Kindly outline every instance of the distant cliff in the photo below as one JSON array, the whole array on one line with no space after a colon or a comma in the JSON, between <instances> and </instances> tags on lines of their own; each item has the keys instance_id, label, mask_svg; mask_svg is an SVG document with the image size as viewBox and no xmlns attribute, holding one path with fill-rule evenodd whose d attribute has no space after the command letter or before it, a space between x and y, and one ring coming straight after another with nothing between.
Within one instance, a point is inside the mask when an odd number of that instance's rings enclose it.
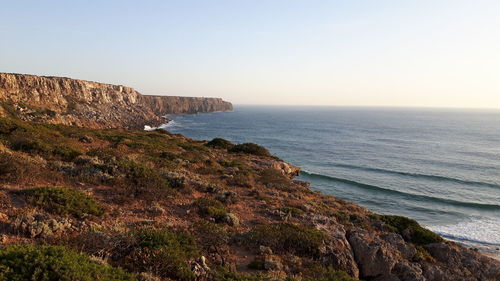
<instances>
[{"instance_id":1,"label":"distant cliff","mask_svg":"<svg viewBox=\"0 0 500 281\"><path fill-rule=\"evenodd\" d=\"M219 98L174 97L170 96L151 96L143 95L129 87L58 77L51 77L17 74L0 73L0 116L9 116L28 121L36 121L99 128L142 128L146 125L157 126L164 122L163 116L169 114L195 113L225 111L232 111L232 104Z\"/></svg>"}]
</instances>

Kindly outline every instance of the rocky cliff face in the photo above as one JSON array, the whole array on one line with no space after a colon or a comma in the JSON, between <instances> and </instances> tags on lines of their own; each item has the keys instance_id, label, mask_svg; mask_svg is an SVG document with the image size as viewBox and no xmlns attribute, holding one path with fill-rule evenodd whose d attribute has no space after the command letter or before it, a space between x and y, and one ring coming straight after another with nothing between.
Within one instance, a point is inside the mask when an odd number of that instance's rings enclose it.
<instances>
[{"instance_id":1,"label":"rocky cliff face","mask_svg":"<svg viewBox=\"0 0 500 281\"><path fill-rule=\"evenodd\" d=\"M0 116L16 117L28 121L37 121L98 128L122 127L127 128L141 128L145 125L157 126L164 122L163 116L169 114L191 113L224 111L232 111L232 104L217 98L201 98L158 96L145 96L131 88L119 85L113 85L60 77L49 77L29 75L0 73Z\"/></svg>"}]
</instances>

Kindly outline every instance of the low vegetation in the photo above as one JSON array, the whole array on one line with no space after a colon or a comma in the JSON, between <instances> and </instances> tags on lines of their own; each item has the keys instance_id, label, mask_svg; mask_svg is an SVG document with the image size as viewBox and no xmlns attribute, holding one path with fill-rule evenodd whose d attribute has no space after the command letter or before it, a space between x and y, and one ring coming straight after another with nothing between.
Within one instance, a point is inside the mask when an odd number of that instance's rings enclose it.
<instances>
[{"instance_id":1,"label":"low vegetation","mask_svg":"<svg viewBox=\"0 0 500 281\"><path fill-rule=\"evenodd\" d=\"M276 224L263 225L259 225L252 230L249 238L250 242L255 245L262 245L267 246L273 249L273 251L280 253L289 253L302 256L316 257L319 253L319 249L322 244L325 237L324 233L318 230L307 228L289 223L274 223Z\"/></svg>"},{"instance_id":2,"label":"low vegetation","mask_svg":"<svg viewBox=\"0 0 500 281\"><path fill-rule=\"evenodd\" d=\"M81 217L85 215L94 215L98 216L103 214L103 209L97 201L92 197L76 189L63 187L52 187L39 187L23 190L22 193L25 197L27 202L32 205L43 209L49 212L61 215L71 215L77 217Z\"/></svg>"},{"instance_id":3,"label":"low vegetation","mask_svg":"<svg viewBox=\"0 0 500 281\"><path fill-rule=\"evenodd\" d=\"M221 138L215 138L213 139L204 145L206 146L214 148L227 149L231 149L234 145L233 143L225 139Z\"/></svg>"},{"instance_id":4,"label":"low vegetation","mask_svg":"<svg viewBox=\"0 0 500 281\"><path fill-rule=\"evenodd\" d=\"M98 280L107 281L129 281L136 280L133 276L120 269L103 264L99 264L93 261L87 256L74 252L63 247L53 246L43 246L23 245L21 246L9 246L5 248L0 248L0 280L26 280L49 281L57 280L90 281Z\"/></svg>"},{"instance_id":5,"label":"low vegetation","mask_svg":"<svg viewBox=\"0 0 500 281\"><path fill-rule=\"evenodd\" d=\"M168 228L164 228L156 229L153 228L149 229L141 229L137 231L133 231L133 241L136 241L130 247L131 251L122 259L125 268L135 272L140 272L149 271L158 276L164 276L169 277L175 280L191 280L195 277L188 262L191 259L195 258L198 253L194 238L185 231Z\"/></svg>"},{"instance_id":6,"label":"low vegetation","mask_svg":"<svg viewBox=\"0 0 500 281\"><path fill-rule=\"evenodd\" d=\"M415 220L405 217L401 216L389 215L382 215L381 219L390 229L398 233L407 241L413 243L417 245L422 245L441 242L443 241L442 237L435 233L427 229L420 226Z\"/></svg>"},{"instance_id":7,"label":"low vegetation","mask_svg":"<svg viewBox=\"0 0 500 281\"><path fill-rule=\"evenodd\" d=\"M244 144L233 145L235 146L231 147L229 151L235 153L241 153L250 154L258 156L268 157L271 156L270 152L264 147L256 144L254 143L242 143Z\"/></svg>"},{"instance_id":8,"label":"low vegetation","mask_svg":"<svg viewBox=\"0 0 500 281\"><path fill-rule=\"evenodd\" d=\"M221 221L228 212L228 211L222 202L213 199L207 198L200 198L193 203L193 205L197 210L200 215L211 218L215 219L217 221Z\"/></svg>"}]
</instances>

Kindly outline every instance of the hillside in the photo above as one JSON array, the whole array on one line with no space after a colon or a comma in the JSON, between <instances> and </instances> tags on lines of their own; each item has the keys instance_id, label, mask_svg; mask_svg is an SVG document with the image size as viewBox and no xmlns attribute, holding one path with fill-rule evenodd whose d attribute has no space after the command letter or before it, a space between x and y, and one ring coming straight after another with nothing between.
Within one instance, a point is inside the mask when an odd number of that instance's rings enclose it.
<instances>
[{"instance_id":1,"label":"hillside","mask_svg":"<svg viewBox=\"0 0 500 281\"><path fill-rule=\"evenodd\" d=\"M151 96L143 95L131 88L124 86L106 84L60 77L51 77L17 74L0 73L0 116L16 118L23 120L59 124L82 126L93 128L118 128L141 129L146 125L156 127L165 122L164 116L168 114L198 113L222 111L232 111L232 104L219 98L184 97L166 96Z\"/></svg>"},{"instance_id":2,"label":"hillside","mask_svg":"<svg viewBox=\"0 0 500 281\"><path fill-rule=\"evenodd\" d=\"M477 251L446 241L407 218L375 214L353 203L312 191L306 182L294 180L300 169L273 156L264 148L254 144L234 144L224 140L198 141L161 130L149 132L112 129L96 129L28 122L0 117L0 280L160 280L473 280L500 280L499 262L482 255Z\"/></svg>"}]
</instances>

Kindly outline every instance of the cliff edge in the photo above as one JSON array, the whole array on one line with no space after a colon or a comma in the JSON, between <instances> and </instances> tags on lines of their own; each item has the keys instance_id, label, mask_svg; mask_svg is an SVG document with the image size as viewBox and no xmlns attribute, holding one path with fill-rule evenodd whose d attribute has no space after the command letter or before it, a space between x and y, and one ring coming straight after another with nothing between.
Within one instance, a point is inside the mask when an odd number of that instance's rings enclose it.
<instances>
[{"instance_id":1,"label":"cliff edge","mask_svg":"<svg viewBox=\"0 0 500 281\"><path fill-rule=\"evenodd\" d=\"M151 96L143 95L130 87L59 77L52 77L18 74L0 73L0 116L17 118L26 121L31 121L80 126L94 128L117 128L140 129L146 125L157 126L165 122L162 116L169 114L197 113L225 111L232 111L232 104L219 98L159 96Z\"/></svg>"}]
</instances>

